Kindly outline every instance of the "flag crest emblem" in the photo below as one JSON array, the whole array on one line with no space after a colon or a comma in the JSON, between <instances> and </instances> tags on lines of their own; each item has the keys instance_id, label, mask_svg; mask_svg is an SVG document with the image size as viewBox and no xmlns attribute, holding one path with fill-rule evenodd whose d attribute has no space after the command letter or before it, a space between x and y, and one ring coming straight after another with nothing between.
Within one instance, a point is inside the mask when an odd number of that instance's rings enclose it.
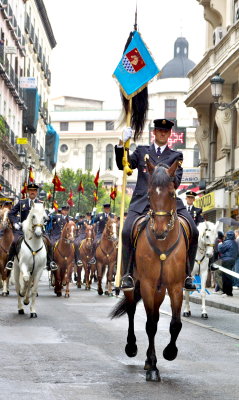
<instances>
[{"instance_id":1,"label":"flag crest emblem","mask_svg":"<svg viewBox=\"0 0 239 400\"><path fill-rule=\"evenodd\" d=\"M137 48L134 48L134 49L130 51L126 54L123 56L122 63L123 67L125 68L127 72L132 73L138 72L141 69L146 65L142 57Z\"/></svg>"}]
</instances>

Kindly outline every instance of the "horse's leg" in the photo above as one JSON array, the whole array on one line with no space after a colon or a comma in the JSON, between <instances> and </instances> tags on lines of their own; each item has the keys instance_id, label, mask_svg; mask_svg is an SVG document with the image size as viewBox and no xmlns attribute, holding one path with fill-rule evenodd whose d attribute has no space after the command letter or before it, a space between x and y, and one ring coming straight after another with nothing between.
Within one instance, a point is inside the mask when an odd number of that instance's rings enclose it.
<instances>
[{"instance_id":1,"label":"horse's leg","mask_svg":"<svg viewBox=\"0 0 239 400\"><path fill-rule=\"evenodd\" d=\"M208 273L208 261L206 260L207 262L205 266L205 270L201 271L200 278L201 276L201 289L200 294L201 292L202 309L201 318L206 319L208 319L208 315L206 309L206 284Z\"/></svg>"},{"instance_id":2,"label":"horse's leg","mask_svg":"<svg viewBox=\"0 0 239 400\"><path fill-rule=\"evenodd\" d=\"M70 292L69 288L72 272L72 267L73 267L71 263L70 265L68 265L66 269L65 276L66 284L65 297L70 297Z\"/></svg>"},{"instance_id":3,"label":"horse's leg","mask_svg":"<svg viewBox=\"0 0 239 400\"><path fill-rule=\"evenodd\" d=\"M101 295L103 294L102 283L103 268L103 264L97 260L97 272L98 288L98 294Z\"/></svg>"},{"instance_id":4,"label":"horse's leg","mask_svg":"<svg viewBox=\"0 0 239 400\"><path fill-rule=\"evenodd\" d=\"M183 316L186 317L190 317L191 315L190 307L189 298L189 291L187 290L185 290L184 295L185 296L184 309Z\"/></svg>"},{"instance_id":5,"label":"horse's leg","mask_svg":"<svg viewBox=\"0 0 239 400\"><path fill-rule=\"evenodd\" d=\"M20 291L19 293L21 297L24 297L26 292L30 276L28 271L27 266L23 261L21 264L20 271L20 275L19 279L20 285Z\"/></svg>"},{"instance_id":6,"label":"horse's leg","mask_svg":"<svg viewBox=\"0 0 239 400\"><path fill-rule=\"evenodd\" d=\"M114 269L114 262L111 262L108 267L108 272L107 276L108 280L108 294L111 298L113 296L112 289L112 285Z\"/></svg>"},{"instance_id":7,"label":"horse's leg","mask_svg":"<svg viewBox=\"0 0 239 400\"><path fill-rule=\"evenodd\" d=\"M31 289L33 282L33 280L32 275L29 280L25 295L24 302L23 300L24 305L28 305L30 301L30 295Z\"/></svg>"},{"instance_id":8,"label":"horse's leg","mask_svg":"<svg viewBox=\"0 0 239 400\"><path fill-rule=\"evenodd\" d=\"M128 357L135 357L137 354L138 348L137 350L136 338L134 328L134 316L135 314L137 301L135 301L135 294L136 292L140 293L139 290L139 281L136 288L135 286L135 291L124 292L124 295L126 299L127 303L127 307L128 323L129 323L128 328L127 343L125 347L125 353L126 353Z\"/></svg>"},{"instance_id":9,"label":"horse's leg","mask_svg":"<svg viewBox=\"0 0 239 400\"><path fill-rule=\"evenodd\" d=\"M57 263L58 265L58 269L55 271L53 273L55 277L55 284L54 291L57 296L58 297L62 296L61 289L62 289L61 276L61 269L59 265L59 263Z\"/></svg>"},{"instance_id":10,"label":"horse's leg","mask_svg":"<svg viewBox=\"0 0 239 400\"><path fill-rule=\"evenodd\" d=\"M80 288L81 288L81 283L82 285L81 278L81 274L82 268L81 266L77 266L77 287Z\"/></svg>"},{"instance_id":11,"label":"horse's leg","mask_svg":"<svg viewBox=\"0 0 239 400\"><path fill-rule=\"evenodd\" d=\"M18 298L18 313L20 314L24 314L24 310L22 302L22 299L20 295L19 296L20 290L20 270L19 265L17 261L14 261L14 272L15 288Z\"/></svg>"},{"instance_id":12,"label":"horse's leg","mask_svg":"<svg viewBox=\"0 0 239 400\"><path fill-rule=\"evenodd\" d=\"M33 278L33 284L31 290L31 296L30 313L30 318L36 318L37 316L36 310L35 307L35 302L37 295L38 289L38 285L43 269L40 269ZM29 287L30 289L30 284Z\"/></svg>"},{"instance_id":13,"label":"horse's leg","mask_svg":"<svg viewBox=\"0 0 239 400\"><path fill-rule=\"evenodd\" d=\"M164 350L163 353L164 358L170 361L174 360L177 356L178 349L177 349L176 345L176 341L182 327L181 316L181 309L182 305L183 297L182 285L178 285L173 287L168 287L168 293L170 297L171 302L172 316L170 324L170 329L169 329L171 337L171 339L169 343Z\"/></svg>"}]
</instances>

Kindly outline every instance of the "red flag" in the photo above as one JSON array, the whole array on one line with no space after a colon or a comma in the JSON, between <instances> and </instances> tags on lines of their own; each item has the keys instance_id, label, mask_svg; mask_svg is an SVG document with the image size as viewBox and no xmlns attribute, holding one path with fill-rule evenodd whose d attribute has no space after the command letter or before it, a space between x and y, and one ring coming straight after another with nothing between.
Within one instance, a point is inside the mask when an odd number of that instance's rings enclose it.
<instances>
[{"instance_id":1,"label":"red flag","mask_svg":"<svg viewBox=\"0 0 239 400\"><path fill-rule=\"evenodd\" d=\"M100 168L97 172L97 173L94 179L94 183L97 188L98 186L99 178Z\"/></svg>"},{"instance_id":2,"label":"red flag","mask_svg":"<svg viewBox=\"0 0 239 400\"><path fill-rule=\"evenodd\" d=\"M57 211L59 207L57 202L55 199L53 203L53 208Z\"/></svg>"},{"instance_id":3,"label":"red flag","mask_svg":"<svg viewBox=\"0 0 239 400\"><path fill-rule=\"evenodd\" d=\"M29 172L29 176L28 181L30 182L34 182L34 178L35 179L32 167L30 165Z\"/></svg>"},{"instance_id":4,"label":"red flag","mask_svg":"<svg viewBox=\"0 0 239 400\"><path fill-rule=\"evenodd\" d=\"M22 199L25 199L26 198L27 188L27 181L25 180L23 184L21 192L22 196Z\"/></svg>"},{"instance_id":5,"label":"red flag","mask_svg":"<svg viewBox=\"0 0 239 400\"><path fill-rule=\"evenodd\" d=\"M0 190L2 190L2 188L3 188L1 184L0 185Z\"/></svg>"},{"instance_id":6,"label":"red flag","mask_svg":"<svg viewBox=\"0 0 239 400\"><path fill-rule=\"evenodd\" d=\"M66 189L62 186L62 182L61 181L55 172L55 175L52 181L52 182L54 185L54 191L65 191Z\"/></svg>"},{"instance_id":7,"label":"red flag","mask_svg":"<svg viewBox=\"0 0 239 400\"><path fill-rule=\"evenodd\" d=\"M82 181L83 180L81 180L78 187L77 191L79 192L83 192L81 193L84 194L84 187Z\"/></svg>"},{"instance_id":8,"label":"red flag","mask_svg":"<svg viewBox=\"0 0 239 400\"><path fill-rule=\"evenodd\" d=\"M93 193L94 202L96 203L98 201L98 197L97 192L95 189Z\"/></svg>"},{"instance_id":9,"label":"red flag","mask_svg":"<svg viewBox=\"0 0 239 400\"><path fill-rule=\"evenodd\" d=\"M115 184L114 189L112 186L110 196L112 200L116 200L115 199L117 195L117 187Z\"/></svg>"},{"instance_id":10,"label":"red flag","mask_svg":"<svg viewBox=\"0 0 239 400\"><path fill-rule=\"evenodd\" d=\"M52 194L51 189L47 194L47 200L50 201L52 197Z\"/></svg>"},{"instance_id":11,"label":"red flag","mask_svg":"<svg viewBox=\"0 0 239 400\"><path fill-rule=\"evenodd\" d=\"M71 188L69 195L69 197L67 201L67 202L70 207L73 207L74 206L73 197L73 193Z\"/></svg>"}]
</instances>

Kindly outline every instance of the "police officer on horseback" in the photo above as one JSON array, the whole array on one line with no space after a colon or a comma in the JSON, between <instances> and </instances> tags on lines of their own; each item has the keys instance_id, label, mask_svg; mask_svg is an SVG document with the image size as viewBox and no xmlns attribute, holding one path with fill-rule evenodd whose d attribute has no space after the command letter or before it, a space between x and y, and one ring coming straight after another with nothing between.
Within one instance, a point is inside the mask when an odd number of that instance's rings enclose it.
<instances>
[{"instance_id":1,"label":"police officer on horseback","mask_svg":"<svg viewBox=\"0 0 239 400\"><path fill-rule=\"evenodd\" d=\"M34 203L43 203L37 197L38 190L39 186L34 183L29 183L27 187L28 198L19 200L19 202L8 212L8 217L13 227L14 239L9 250L8 261L5 268L12 271L14 258L17 254L17 244L20 243L23 238L22 224L27 218L30 210ZM45 234L43 238L46 247L47 253L47 265L51 270L55 270L58 268L56 264L53 260L53 250L49 239Z\"/></svg>"},{"instance_id":2,"label":"police officer on horseback","mask_svg":"<svg viewBox=\"0 0 239 400\"><path fill-rule=\"evenodd\" d=\"M176 160L183 161L183 154L178 151L169 149L168 140L171 134L171 129L174 123L166 119L156 119L154 122L154 128L153 133L155 137L154 143L148 146L138 146L134 152L128 156L128 160L132 169L138 168L138 174L136 186L131 200L127 216L123 225L122 238L122 259L124 276L122 277L121 286L122 290L134 290L134 282L132 277L134 262L134 252L131 240L131 231L135 220L141 215L145 215L149 212L148 189L148 175L145 160L146 154L149 158L151 163L155 165L162 163L171 166ZM188 253L188 260L186 270L185 288L189 290L195 290L196 288L190 275L193 268L197 249L198 235L198 231L193 219L186 209L181 199L177 197L177 213L187 219L191 228L191 241ZM123 170L122 158L124 149L121 142L115 148L116 162L119 169ZM175 179L175 187L177 188L181 182L183 169L179 166L176 172ZM127 127L124 131L123 141L125 142L132 137L132 129Z\"/></svg>"}]
</instances>

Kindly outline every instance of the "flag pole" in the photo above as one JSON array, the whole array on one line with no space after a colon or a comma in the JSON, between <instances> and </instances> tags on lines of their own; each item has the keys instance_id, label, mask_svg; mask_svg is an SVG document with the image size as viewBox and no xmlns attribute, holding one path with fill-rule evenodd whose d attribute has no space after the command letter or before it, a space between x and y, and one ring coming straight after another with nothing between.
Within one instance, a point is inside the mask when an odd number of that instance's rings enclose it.
<instances>
[{"instance_id":1,"label":"flag pole","mask_svg":"<svg viewBox=\"0 0 239 400\"><path fill-rule=\"evenodd\" d=\"M131 175L132 171L129 166L128 159L128 150L130 146L130 139L128 139L126 143L124 145L124 153L122 162L124 167L123 171L122 194L120 213L119 239L118 244L117 263L117 267L115 279L115 284L116 294L118 293L120 286L121 275L122 253L122 232L124 220L124 215L125 195L127 179L127 175ZM132 101L132 97L129 101L129 107L128 112L126 118L126 123L128 127L131 125L131 121Z\"/></svg>"},{"instance_id":2,"label":"flag pole","mask_svg":"<svg viewBox=\"0 0 239 400\"><path fill-rule=\"evenodd\" d=\"M54 185L53 191L52 204L52 209L54 207L55 195L55 182ZM56 176L56 169L55 172L54 179Z\"/></svg>"}]
</instances>

